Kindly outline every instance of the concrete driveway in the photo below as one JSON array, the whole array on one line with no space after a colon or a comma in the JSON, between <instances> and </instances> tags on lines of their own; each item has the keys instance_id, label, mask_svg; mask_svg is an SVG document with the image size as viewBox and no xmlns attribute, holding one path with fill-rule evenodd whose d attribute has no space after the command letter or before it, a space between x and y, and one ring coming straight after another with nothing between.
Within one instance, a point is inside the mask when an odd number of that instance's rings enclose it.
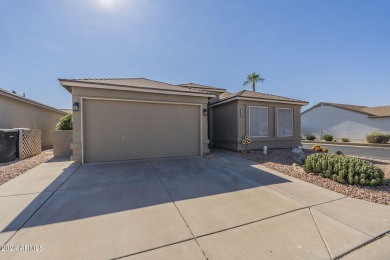
<instances>
[{"instance_id":1,"label":"concrete driveway","mask_svg":"<svg viewBox=\"0 0 390 260\"><path fill-rule=\"evenodd\" d=\"M253 162L222 152L216 152L212 158L207 159L199 157L160 159L78 165L70 162L49 162L39 166L0 187L0 244L5 244L0 252L0 259L112 259L116 258L137 259L328 259L339 257L369 242L373 242L349 255L353 259L390 259L390 237L385 234L390 231L390 207L349 198L262 167Z\"/></svg>"}]
</instances>

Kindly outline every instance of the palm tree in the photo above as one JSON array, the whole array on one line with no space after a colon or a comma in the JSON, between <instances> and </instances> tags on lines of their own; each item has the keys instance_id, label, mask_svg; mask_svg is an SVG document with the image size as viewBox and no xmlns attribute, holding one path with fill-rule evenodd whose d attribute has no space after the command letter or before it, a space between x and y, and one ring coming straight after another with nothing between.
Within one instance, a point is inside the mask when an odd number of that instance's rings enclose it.
<instances>
[{"instance_id":1,"label":"palm tree","mask_svg":"<svg viewBox=\"0 0 390 260\"><path fill-rule=\"evenodd\" d=\"M255 93L256 90L256 83L258 82L262 82L266 79L260 77L260 75L255 73L252 73L247 76L247 80L243 83L243 86L248 85L250 83L252 83L252 88Z\"/></svg>"}]
</instances>

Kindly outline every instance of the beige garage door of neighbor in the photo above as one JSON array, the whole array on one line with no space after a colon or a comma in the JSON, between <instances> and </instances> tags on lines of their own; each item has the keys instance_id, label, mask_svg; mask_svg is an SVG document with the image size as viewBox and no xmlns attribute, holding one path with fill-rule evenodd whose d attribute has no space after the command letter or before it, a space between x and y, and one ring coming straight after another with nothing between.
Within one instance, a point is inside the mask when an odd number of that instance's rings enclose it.
<instances>
[{"instance_id":1,"label":"beige garage door of neighbor","mask_svg":"<svg viewBox=\"0 0 390 260\"><path fill-rule=\"evenodd\" d=\"M85 99L83 102L83 144L84 162L93 162L151 158L185 156L200 155L200 106L196 105L190 105L119 101L113 101Z\"/></svg>"}]
</instances>

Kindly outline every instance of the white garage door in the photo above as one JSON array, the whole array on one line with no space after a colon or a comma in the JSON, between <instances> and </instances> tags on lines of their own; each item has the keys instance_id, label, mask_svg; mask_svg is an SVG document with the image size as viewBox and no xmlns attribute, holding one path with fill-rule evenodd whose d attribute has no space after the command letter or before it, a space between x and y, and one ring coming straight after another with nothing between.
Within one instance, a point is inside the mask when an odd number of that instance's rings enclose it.
<instances>
[{"instance_id":1,"label":"white garage door","mask_svg":"<svg viewBox=\"0 0 390 260\"><path fill-rule=\"evenodd\" d=\"M83 105L83 135L84 162L93 162L150 158L184 156L200 155L200 107L197 105L188 105L119 101L95 100L84 100Z\"/></svg>"}]
</instances>

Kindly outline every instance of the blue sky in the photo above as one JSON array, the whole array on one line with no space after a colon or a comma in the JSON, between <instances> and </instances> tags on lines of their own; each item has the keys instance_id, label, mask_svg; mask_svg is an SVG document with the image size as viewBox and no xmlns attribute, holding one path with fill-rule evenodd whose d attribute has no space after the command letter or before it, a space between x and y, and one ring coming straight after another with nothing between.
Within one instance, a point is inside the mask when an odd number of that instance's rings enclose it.
<instances>
[{"instance_id":1,"label":"blue sky","mask_svg":"<svg viewBox=\"0 0 390 260\"><path fill-rule=\"evenodd\" d=\"M373 106L390 105L390 1L330 0L271 0L267 1L235 0L41 0L0 0L0 88L26 93L26 96L58 108L67 108L71 106L70 94L59 85L57 78L144 77L175 84L191 82L226 88L232 92L241 90L247 74L255 71L267 80L258 86L258 91L310 101L309 107L321 101Z\"/></svg>"}]
</instances>

